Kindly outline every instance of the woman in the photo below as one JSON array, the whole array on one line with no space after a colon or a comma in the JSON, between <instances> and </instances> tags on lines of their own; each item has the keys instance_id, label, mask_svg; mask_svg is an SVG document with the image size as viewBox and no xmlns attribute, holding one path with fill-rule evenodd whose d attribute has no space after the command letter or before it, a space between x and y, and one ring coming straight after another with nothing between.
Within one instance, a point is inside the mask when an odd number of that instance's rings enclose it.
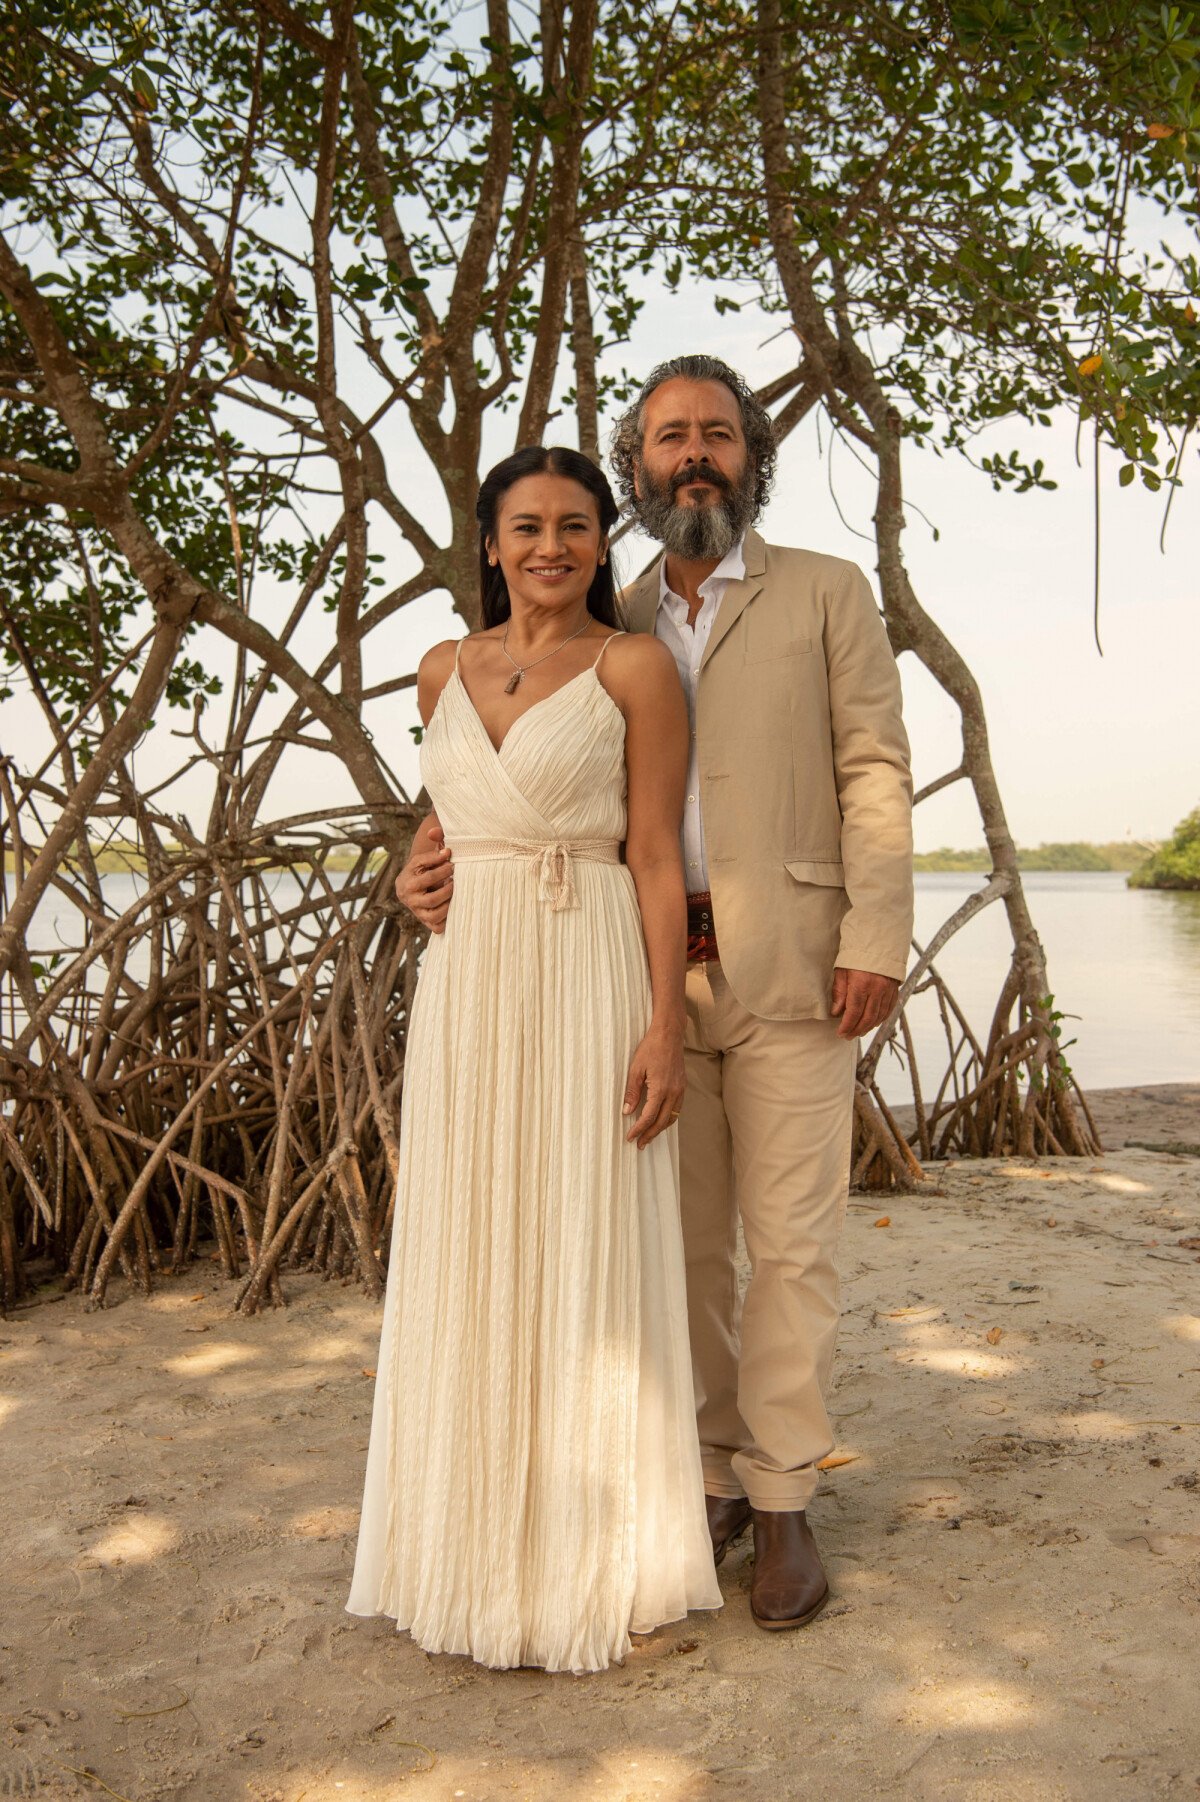
<instances>
[{"instance_id":1,"label":"woman","mask_svg":"<svg viewBox=\"0 0 1200 1802\"><path fill-rule=\"evenodd\" d=\"M624 1657L630 1634L720 1603L705 1515L689 1362L673 1124L681 1104L685 906L678 837L687 755L686 707L670 654L652 638L619 632L607 538L618 512L603 474L578 452L531 447L490 472L478 500L483 631L433 648L418 670L422 773L453 859L454 907L426 951L407 1046L399 1188L351 1612L390 1615L427 1650L467 1653L483 1664L588 1672Z\"/></svg>"}]
</instances>

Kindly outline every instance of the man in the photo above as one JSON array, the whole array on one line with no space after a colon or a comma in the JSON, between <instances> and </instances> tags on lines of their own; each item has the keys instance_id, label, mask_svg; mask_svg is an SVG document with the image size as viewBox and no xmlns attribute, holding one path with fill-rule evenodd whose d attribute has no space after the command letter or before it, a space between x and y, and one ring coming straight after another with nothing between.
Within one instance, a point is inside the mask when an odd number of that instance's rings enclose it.
<instances>
[{"instance_id":1,"label":"man","mask_svg":"<svg viewBox=\"0 0 1200 1802\"><path fill-rule=\"evenodd\" d=\"M815 553L767 546L751 528L769 493L776 458L770 419L741 376L713 357L688 355L655 368L614 434L613 468L626 498L665 553L623 596L629 629L656 633L673 651L688 701L693 736L682 837L689 902L685 1100L679 1125L683 1222L694 1372L710 1531L717 1563L750 1521L754 1533L753 1618L767 1630L801 1627L821 1610L829 1587L805 1512L833 1439L825 1407L839 1310L835 1252L847 1202L857 1038L888 1016L905 969L912 925L911 782L895 662L867 581L854 565ZM440 925L449 900L444 851L419 848L397 881L397 894L420 918ZM734 1261L739 1213L752 1272L740 1306Z\"/></svg>"}]
</instances>

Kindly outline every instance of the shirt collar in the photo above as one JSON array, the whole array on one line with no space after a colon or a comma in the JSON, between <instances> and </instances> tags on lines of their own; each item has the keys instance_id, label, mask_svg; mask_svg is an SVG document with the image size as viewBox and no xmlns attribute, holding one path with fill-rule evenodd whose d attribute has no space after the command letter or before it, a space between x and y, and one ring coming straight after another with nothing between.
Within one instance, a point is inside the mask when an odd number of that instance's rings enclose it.
<instances>
[{"instance_id":1,"label":"shirt collar","mask_svg":"<svg viewBox=\"0 0 1200 1802\"><path fill-rule=\"evenodd\" d=\"M744 579L746 571L744 551L745 541L744 536L730 550L700 586L699 592L705 597L714 592L715 584ZM667 581L666 572L667 559L665 553L659 563L659 603L673 599L679 601L683 597L676 596Z\"/></svg>"}]
</instances>

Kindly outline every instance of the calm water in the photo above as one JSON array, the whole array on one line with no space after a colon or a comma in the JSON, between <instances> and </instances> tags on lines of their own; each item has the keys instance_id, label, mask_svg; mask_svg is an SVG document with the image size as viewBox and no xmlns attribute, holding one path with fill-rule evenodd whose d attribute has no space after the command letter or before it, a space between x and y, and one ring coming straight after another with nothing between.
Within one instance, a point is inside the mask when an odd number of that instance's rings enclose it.
<instances>
[{"instance_id":1,"label":"calm water","mask_svg":"<svg viewBox=\"0 0 1200 1802\"><path fill-rule=\"evenodd\" d=\"M1025 879L1027 894L1047 955L1057 1006L1078 1019L1067 1020L1064 1036L1077 1038L1067 1055L1085 1086L1100 1087L1200 1079L1200 894L1130 891L1121 873L1030 873ZM1003 905L997 902L974 920L942 953L937 963L978 1037L985 1037L1010 953ZM916 880L916 937L922 945L983 879L977 875L919 874ZM926 1088L941 1077L943 1040L931 997L920 997L912 1015L918 1058ZM31 942L40 951L72 943L74 911L59 897L50 897L39 912ZM114 906L124 909L143 885L138 877L118 875L104 878ZM892 1059L880 1070L885 1094L898 1101L905 1099L905 1074ZM279 901L285 900L293 879L280 876Z\"/></svg>"},{"instance_id":2,"label":"calm water","mask_svg":"<svg viewBox=\"0 0 1200 1802\"><path fill-rule=\"evenodd\" d=\"M1064 1037L1077 1039L1066 1055L1086 1088L1194 1080L1200 1076L1200 893L1129 890L1122 873L1030 873L1023 878L1030 908L1044 946L1057 1007L1077 1018L1064 1021ZM937 965L979 1038L985 1037L1009 956L1010 941L1002 903L996 903L977 916L937 959ZM978 875L921 873L916 877L916 939L925 945L942 922L984 882ZM913 1011L918 1060L932 1071L939 1060L942 1037L928 996L923 1011ZM903 1098L904 1076L894 1070L883 1085L886 1095Z\"/></svg>"}]
</instances>

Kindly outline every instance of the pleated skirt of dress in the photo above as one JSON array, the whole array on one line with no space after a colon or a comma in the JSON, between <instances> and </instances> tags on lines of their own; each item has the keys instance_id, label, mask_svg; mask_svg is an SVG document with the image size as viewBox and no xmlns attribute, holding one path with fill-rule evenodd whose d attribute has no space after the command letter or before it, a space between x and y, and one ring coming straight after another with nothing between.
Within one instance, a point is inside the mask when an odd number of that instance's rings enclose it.
<instances>
[{"instance_id":1,"label":"pleated skirt of dress","mask_svg":"<svg viewBox=\"0 0 1200 1802\"><path fill-rule=\"evenodd\" d=\"M630 1635L721 1603L707 1533L688 1344L674 1128L641 1152L626 1143L621 1101L630 1059L650 1016L646 959L633 883L624 866L575 864L579 906L553 913L542 902L531 864L510 859L460 866L447 932L429 943L414 1005L406 1057L399 1181L359 1538L349 1611L390 1616L427 1651L463 1653L488 1666L591 1672L625 1656Z\"/></svg>"}]
</instances>

